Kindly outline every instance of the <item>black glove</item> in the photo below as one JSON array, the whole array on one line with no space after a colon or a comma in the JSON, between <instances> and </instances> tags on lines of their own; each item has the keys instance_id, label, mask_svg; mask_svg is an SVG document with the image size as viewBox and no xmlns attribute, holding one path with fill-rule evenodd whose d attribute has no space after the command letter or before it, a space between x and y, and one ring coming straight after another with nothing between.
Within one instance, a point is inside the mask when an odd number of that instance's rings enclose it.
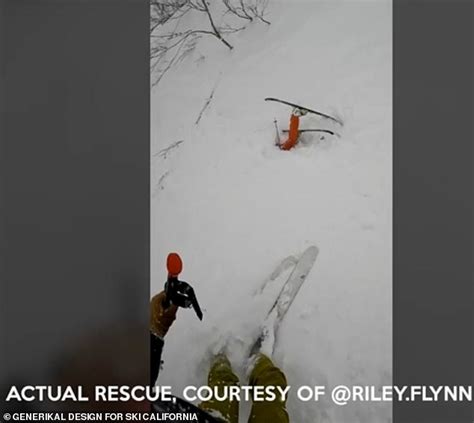
<instances>
[{"instance_id":1,"label":"black glove","mask_svg":"<svg viewBox=\"0 0 474 423\"><path fill-rule=\"evenodd\" d=\"M164 304L165 308L169 307L172 304L176 306L184 308L188 308L193 307L194 310L199 319L202 321L203 315L198 302L193 288L186 282L180 281L176 278L170 277L165 284L165 288L166 298Z\"/></svg>"}]
</instances>

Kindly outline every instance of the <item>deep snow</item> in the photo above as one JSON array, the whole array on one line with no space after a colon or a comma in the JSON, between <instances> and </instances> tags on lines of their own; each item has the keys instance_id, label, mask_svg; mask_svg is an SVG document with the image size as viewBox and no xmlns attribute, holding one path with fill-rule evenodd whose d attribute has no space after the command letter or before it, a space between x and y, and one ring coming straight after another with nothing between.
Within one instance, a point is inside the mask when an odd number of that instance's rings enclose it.
<instances>
[{"instance_id":1,"label":"deep snow","mask_svg":"<svg viewBox=\"0 0 474 423\"><path fill-rule=\"evenodd\" d=\"M160 384L172 385L176 394L189 384L205 384L211 353L226 342L234 368L244 380L244 356L277 292L278 280L261 297L252 295L283 257L301 253L308 245L316 244L320 250L317 262L283 322L273 360L284 370L291 386L309 385L372 384L378 386L391 383L391 363L392 147L392 7L389 1L270 1L267 16L272 24L251 23L246 30L228 37L235 47L231 52L213 38L202 39L195 52L165 76L152 93L151 195L152 219L152 295L161 290L166 277L164 264L168 251L178 251L184 259L183 279L193 284L205 315L201 323L191 310L181 310L166 340ZM292 394L288 403L291 422L391 422L391 404L365 403L338 407L329 401L301 403ZM268 96L278 97L342 117L344 128L310 115L302 118L301 127L334 129L341 132L342 138L306 134L295 151L281 152L273 146L275 135L273 120L277 118L280 128L287 128L290 108L262 100ZM197 126L196 119L214 87L214 96ZM164 157L156 153L179 140L184 141Z\"/></svg>"}]
</instances>

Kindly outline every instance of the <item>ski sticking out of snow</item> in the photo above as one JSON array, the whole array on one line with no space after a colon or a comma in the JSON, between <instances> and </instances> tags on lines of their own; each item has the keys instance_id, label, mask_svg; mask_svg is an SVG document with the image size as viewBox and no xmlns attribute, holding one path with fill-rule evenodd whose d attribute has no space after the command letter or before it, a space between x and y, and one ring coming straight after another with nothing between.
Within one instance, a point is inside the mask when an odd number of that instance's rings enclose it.
<instances>
[{"instance_id":1,"label":"ski sticking out of snow","mask_svg":"<svg viewBox=\"0 0 474 423\"><path fill-rule=\"evenodd\" d=\"M254 296L260 294L264 291L268 284L274 281L284 272L291 267L296 265L298 261L294 256L288 256L280 262L276 268L258 289L254 292Z\"/></svg>"},{"instance_id":2,"label":"ski sticking out of snow","mask_svg":"<svg viewBox=\"0 0 474 423\"><path fill-rule=\"evenodd\" d=\"M270 355L273 353L275 341L280 324L287 313L289 309L316 260L319 250L316 246L309 246L297 261L293 270L281 289L279 294L272 306L268 312L263 324L261 334L256 341L250 350L249 357L260 351ZM281 274L283 268L290 265L290 261L288 257L279 265L273 274Z\"/></svg>"},{"instance_id":3,"label":"ski sticking out of snow","mask_svg":"<svg viewBox=\"0 0 474 423\"><path fill-rule=\"evenodd\" d=\"M283 100L271 97L267 97L264 101L271 101L276 102L290 106L295 107L308 112L308 113L312 113L325 118L333 121L337 123L342 126L343 126L343 122L337 118L332 116L300 105Z\"/></svg>"},{"instance_id":4,"label":"ski sticking out of snow","mask_svg":"<svg viewBox=\"0 0 474 423\"><path fill-rule=\"evenodd\" d=\"M330 134L336 136L340 138L340 135L337 133L333 131L324 129L302 129L297 131L300 133L315 132L320 132ZM283 133L287 133L290 131L284 128Z\"/></svg>"}]
</instances>

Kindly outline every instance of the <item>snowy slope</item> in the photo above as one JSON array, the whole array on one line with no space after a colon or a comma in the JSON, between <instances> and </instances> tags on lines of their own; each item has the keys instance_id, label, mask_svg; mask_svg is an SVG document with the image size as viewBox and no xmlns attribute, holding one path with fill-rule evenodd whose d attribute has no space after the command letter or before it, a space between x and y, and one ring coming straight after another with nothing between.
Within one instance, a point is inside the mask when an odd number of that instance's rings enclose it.
<instances>
[{"instance_id":1,"label":"snowy slope","mask_svg":"<svg viewBox=\"0 0 474 423\"><path fill-rule=\"evenodd\" d=\"M270 1L267 17L273 24L256 23L228 38L236 46L231 52L213 38L202 39L195 52L165 76L152 93L152 259L152 294L161 290L166 276L164 262L168 251L179 251L184 261L183 279L193 284L206 316L200 323L192 311L182 309L166 340L160 384L172 384L178 394L186 384L205 384L211 352L224 342L230 345L232 362L237 373L243 375L244 350L273 299L270 294L253 299L252 293L283 257L300 253L312 243L320 248L318 260L284 321L274 360L285 371L290 385L391 384L391 173L391 113L392 94L391 3L384 1ZM344 129L313 116L304 117L300 127L326 128L341 131L341 139L307 134L294 151L282 153L273 146L275 135L273 120L277 118L280 128L287 127L290 108L262 101L267 95L287 99L340 117L345 121ZM391 404L360 404L337 407L327 400L300 404L293 395L287 404L292 422L388 422L391 414ZM182 143L164 157L156 153L180 139ZM213 89L215 94L197 126L196 119Z\"/></svg>"}]
</instances>

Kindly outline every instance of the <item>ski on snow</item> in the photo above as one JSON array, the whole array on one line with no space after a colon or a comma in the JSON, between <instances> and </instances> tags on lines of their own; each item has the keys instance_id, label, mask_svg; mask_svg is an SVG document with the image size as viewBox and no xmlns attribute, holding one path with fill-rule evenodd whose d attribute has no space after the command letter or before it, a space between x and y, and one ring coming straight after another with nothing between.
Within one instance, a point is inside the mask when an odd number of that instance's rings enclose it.
<instances>
[{"instance_id":1,"label":"ski on snow","mask_svg":"<svg viewBox=\"0 0 474 423\"><path fill-rule=\"evenodd\" d=\"M269 284L274 281L284 272L291 267L295 267L298 261L297 257L292 256L288 256L280 262L271 274L263 283L254 293L254 295L258 295L262 293Z\"/></svg>"},{"instance_id":2,"label":"ski on snow","mask_svg":"<svg viewBox=\"0 0 474 423\"><path fill-rule=\"evenodd\" d=\"M308 113L312 113L325 118L333 121L337 123L342 126L343 126L343 122L339 119L330 115L321 112L293 103L283 100L271 97L267 97L264 101L271 101L276 102L290 106L295 107L308 112Z\"/></svg>"},{"instance_id":3,"label":"ski on snow","mask_svg":"<svg viewBox=\"0 0 474 423\"><path fill-rule=\"evenodd\" d=\"M337 133L333 131L324 129L302 129L297 131L300 133L315 132L320 132L329 134L339 137L341 136ZM290 130L285 129L281 132L286 133L290 132L288 131Z\"/></svg>"},{"instance_id":4,"label":"ski on snow","mask_svg":"<svg viewBox=\"0 0 474 423\"><path fill-rule=\"evenodd\" d=\"M282 319L283 320L306 278L313 267L320 250L315 246L309 246L303 253L299 259L295 259L291 256L283 260L264 284L260 290L262 292L267 283L275 279L293 263L294 267L288 278L285 282L272 306L268 312L262 326L262 332L253 345L250 350L249 357L262 350L267 340L270 351L264 351L271 354L273 353L274 345Z\"/></svg>"}]
</instances>

